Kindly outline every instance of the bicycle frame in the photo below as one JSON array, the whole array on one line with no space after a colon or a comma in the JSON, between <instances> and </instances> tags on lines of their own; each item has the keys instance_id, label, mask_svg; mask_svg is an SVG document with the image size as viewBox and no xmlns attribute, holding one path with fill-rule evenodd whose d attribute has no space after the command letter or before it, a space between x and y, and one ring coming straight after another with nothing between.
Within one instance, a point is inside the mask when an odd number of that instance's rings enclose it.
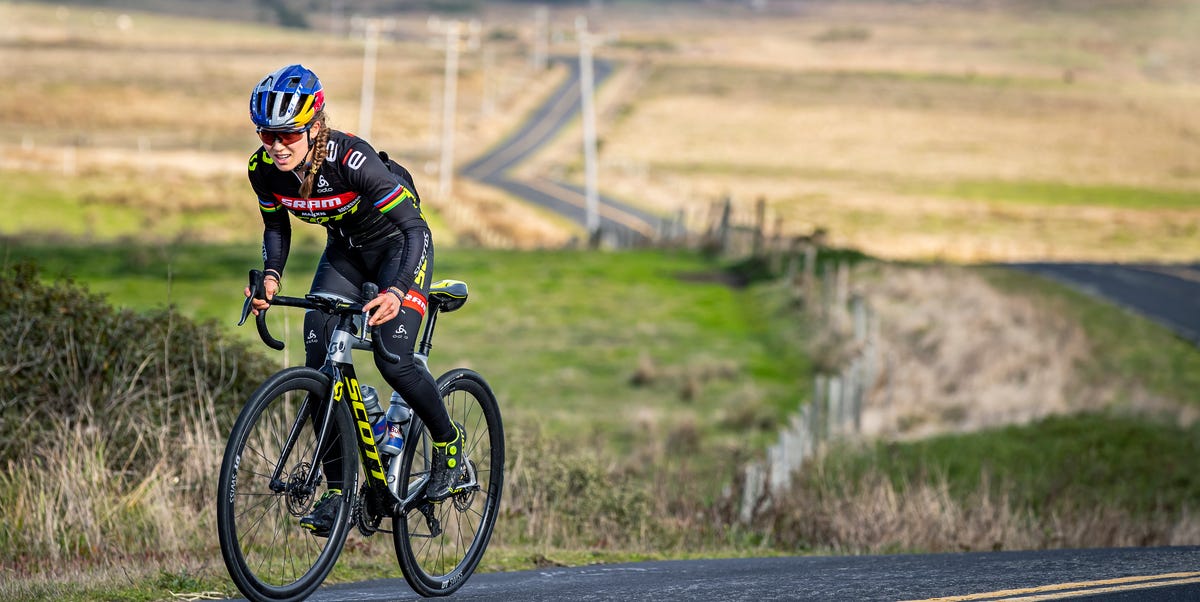
<instances>
[{"instance_id":1,"label":"bicycle frame","mask_svg":"<svg viewBox=\"0 0 1200 602\"><path fill-rule=\"evenodd\" d=\"M325 362L320 371L330 378L330 392L320 406L315 407L311 397L305 399L290 430L271 478L270 489L279 494L287 489L288 483L282 480L282 475L301 431L310 417L316 419L315 412L321 411L316 447L309 462L315 469L310 471L301 485L302 493L307 494L315 491L323 452L326 448L332 414L337 404L348 403L357 427L358 437L357 445L368 485L388 490L392 495L395 512L406 512L414 507L423 488L419 485L411 487L408 495L402 500L399 491L399 462L392 463L385 472L382 457L374 438L372 426L361 393L351 354L354 349L379 353L373 342L366 339L365 328L360 336L356 317L363 315L352 313L353 307L348 304L338 312L339 319L328 344ZM432 347L432 338L439 310L438 304L431 303L420 345L413 358L428 373L428 354ZM278 305L316 309L316 304L308 299L278 296L272 301ZM419 418L414 416L407 426L403 440L416 443L422 424Z\"/></svg>"},{"instance_id":2,"label":"bicycle frame","mask_svg":"<svg viewBox=\"0 0 1200 602\"><path fill-rule=\"evenodd\" d=\"M354 318L352 314L342 314L329 343L326 361L320 371L328 376L331 384L329 393L321 406L313 408L312 398L306 398L299 411L283 447L280 459L271 478L271 490L282 492L288 485L281 480L282 472L287 465L297 438L310 417L316 420L315 411L322 411L317 437L318 444L314 450L310 465L316 467L321 465L321 457L325 449L333 410L337 404L348 403L358 428L360 459L369 483L378 484L387 487L387 477L384 472L382 460L374 440L371 422L364 404L350 353L360 339L354 333ZM302 485L306 493L315 490L318 471L314 470L309 472Z\"/></svg>"},{"instance_id":3,"label":"bicycle frame","mask_svg":"<svg viewBox=\"0 0 1200 602\"><path fill-rule=\"evenodd\" d=\"M469 424L476 436L465 441L461 474L447 503L425 497L435 457L431 435L418 415L407 424L402 451L394 457L381 453L354 367L352 350L370 351L378 363L402 361L383 345L388 335L374 327L368 329L364 303L333 295L311 294L300 297L273 296L269 304L318 311L333 325L321 367L289 367L269 377L247 401L230 434L222 463L217 502L217 528L223 560L239 590L253 600L299 600L311 594L331 571L354 526L366 537L379 532L391 533L404 579L422 596L445 596L458 589L477 567L493 530L503 485L504 439L497 400L482 375L465 368L456 368L434 379L442 405L455 424ZM424 332L411 359L429 374L428 359L438 315L461 308L468 296L466 282L445 280L431 284ZM260 336L268 346L279 351L285 343L272 337L266 325L262 273L253 269L239 325L254 311ZM334 524L307 522L300 515L317 507L314 493L331 484L324 476L325 466L345 478L332 483L342 488ZM360 299L375 299L379 287L364 283ZM252 480L244 492L237 492L239 470ZM298 527L313 532L295 539L291 535ZM381 528L380 522L390 516L392 529Z\"/></svg>"}]
</instances>

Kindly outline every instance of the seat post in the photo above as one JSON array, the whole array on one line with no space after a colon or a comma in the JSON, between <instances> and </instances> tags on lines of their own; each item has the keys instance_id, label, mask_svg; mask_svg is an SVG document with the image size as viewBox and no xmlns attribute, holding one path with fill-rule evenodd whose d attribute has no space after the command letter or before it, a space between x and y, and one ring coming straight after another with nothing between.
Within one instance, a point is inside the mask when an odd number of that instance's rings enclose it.
<instances>
[{"instance_id":1,"label":"seat post","mask_svg":"<svg viewBox=\"0 0 1200 602\"><path fill-rule=\"evenodd\" d=\"M431 350L433 333L439 312L439 304L436 299L431 297L429 307L425 329L419 347L419 352L427 357Z\"/></svg>"}]
</instances>

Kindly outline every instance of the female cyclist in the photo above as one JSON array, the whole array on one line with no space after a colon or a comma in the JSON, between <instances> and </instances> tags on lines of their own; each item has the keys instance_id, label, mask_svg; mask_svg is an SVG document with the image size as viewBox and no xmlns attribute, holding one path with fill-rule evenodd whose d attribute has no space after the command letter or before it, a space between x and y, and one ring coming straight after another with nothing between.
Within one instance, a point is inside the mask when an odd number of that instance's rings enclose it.
<instances>
[{"instance_id":1,"label":"female cyclist","mask_svg":"<svg viewBox=\"0 0 1200 602\"><path fill-rule=\"evenodd\" d=\"M263 145L249 159L248 176L257 198L264 226L263 247L265 300L253 300L255 314L269 307L269 301L280 289L291 240L290 216L327 228L327 243L310 287L311 293L337 296L352 301L365 301L364 310L373 311L367 325L380 327L374 336L383 337L383 345L402 359L393 365L376 356L376 366L387 383L402 395L428 427L434 440L433 470L426 496L436 501L454 494L462 476L463 427L451 422L431 374L413 360L414 347L425 312L433 265L433 245L409 171L376 152L365 140L327 127L324 88L315 73L300 65L288 65L266 76L250 93L250 115ZM339 463L325 462L328 489L300 524L318 535L327 536L336 513L343 480ZM319 312L309 311L304 320L306 366L321 368L333 324ZM375 282L382 292L372 300L361 299L362 283Z\"/></svg>"}]
</instances>

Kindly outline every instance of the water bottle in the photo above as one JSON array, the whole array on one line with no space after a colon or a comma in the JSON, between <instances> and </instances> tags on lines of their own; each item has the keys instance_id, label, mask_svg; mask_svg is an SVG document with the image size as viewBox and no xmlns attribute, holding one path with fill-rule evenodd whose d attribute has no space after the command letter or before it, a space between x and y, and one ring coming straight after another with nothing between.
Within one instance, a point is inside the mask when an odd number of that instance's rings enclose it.
<instances>
[{"instance_id":1,"label":"water bottle","mask_svg":"<svg viewBox=\"0 0 1200 602\"><path fill-rule=\"evenodd\" d=\"M361 396L371 425L375 442L377 446L384 440L387 433L387 426L386 422L383 418L385 414L379 402L377 391L373 386L367 385L360 385Z\"/></svg>"},{"instance_id":2,"label":"water bottle","mask_svg":"<svg viewBox=\"0 0 1200 602\"><path fill-rule=\"evenodd\" d=\"M404 430L412 416L412 410L398 392L393 391L390 398L390 404L386 414L387 437L379 448L383 454L398 455L403 448L403 438Z\"/></svg>"}]
</instances>

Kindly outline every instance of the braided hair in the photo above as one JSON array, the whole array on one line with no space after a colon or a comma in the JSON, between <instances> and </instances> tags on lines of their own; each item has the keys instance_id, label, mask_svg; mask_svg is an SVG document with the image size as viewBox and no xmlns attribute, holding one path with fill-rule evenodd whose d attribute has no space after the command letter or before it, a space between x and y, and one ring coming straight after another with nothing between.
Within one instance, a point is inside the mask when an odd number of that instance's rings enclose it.
<instances>
[{"instance_id":1,"label":"braided hair","mask_svg":"<svg viewBox=\"0 0 1200 602\"><path fill-rule=\"evenodd\" d=\"M328 142L330 131L327 125L325 113L322 109L312 120L321 124L319 132L311 142L313 155L310 167L306 171L300 190L301 198L310 199L316 177L328 154Z\"/></svg>"}]
</instances>

